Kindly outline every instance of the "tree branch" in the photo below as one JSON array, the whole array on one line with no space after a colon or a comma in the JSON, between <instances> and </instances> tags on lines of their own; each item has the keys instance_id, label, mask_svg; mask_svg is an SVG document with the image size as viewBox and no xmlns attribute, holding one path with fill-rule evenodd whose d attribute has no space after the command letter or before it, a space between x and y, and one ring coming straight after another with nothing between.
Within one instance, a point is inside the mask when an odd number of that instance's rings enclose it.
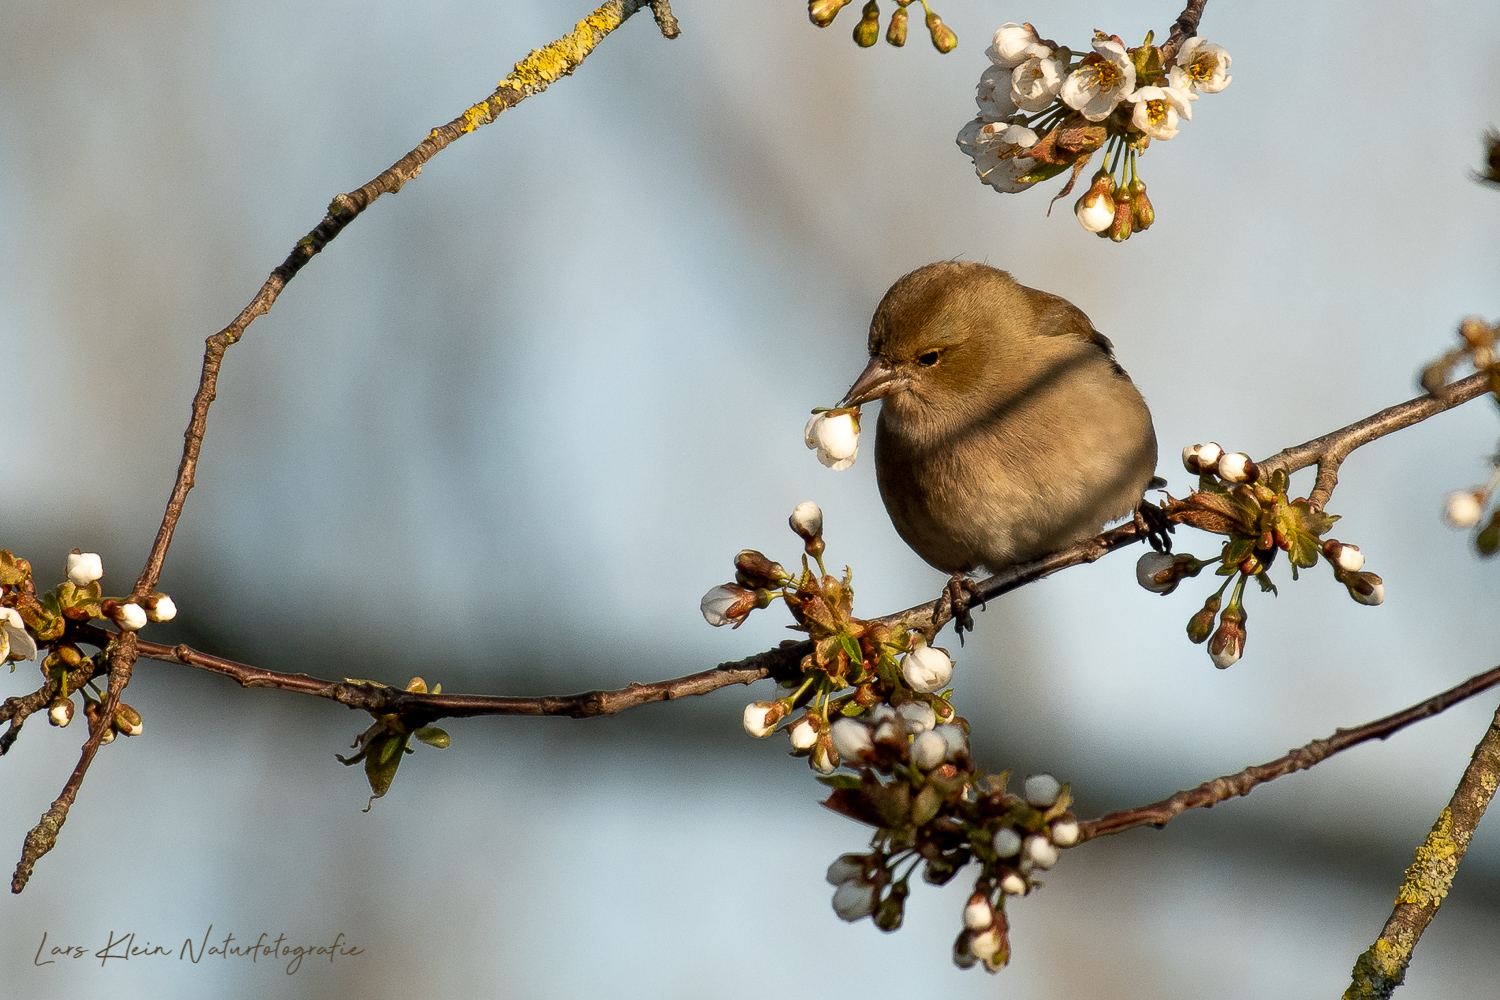
<instances>
[{"instance_id":1,"label":"tree branch","mask_svg":"<svg viewBox=\"0 0 1500 1000\"><path fill-rule=\"evenodd\" d=\"M1207 0L1189 0L1188 4L1173 24L1168 40L1162 47L1163 62L1169 64L1185 41L1196 34Z\"/></svg>"},{"instance_id":2,"label":"tree branch","mask_svg":"<svg viewBox=\"0 0 1500 1000\"><path fill-rule=\"evenodd\" d=\"M1451 798L1418 850L1397 895L1395 906L1379 937L1355 963L1351 984L1343 1000L1385 1000L1402 983L1415 946L1446 895L1477 826L1500 783L1500 711L1496 713Z\"/></svg>"},{"instance_id":3,"label":"tree branch","mask_svg":"<svg viewBox=\"0 0 1500 1000\"><path fill-rule=\"evenodd\" d=\"M1285 449L1258 463L1265 476L1281 468L1289 474L1315 464L1319 467L1315 486L1308 499L1319 510L1327 503L1337 483L1339 466L1357 448L1485 394L1489 389L1489 374L1478 372L1443 388L1440 392L1421 396L1387 408L1367 418L1300 445Z\"/></svg>"},{"instance_id":4,"label":"tree branch","mask_svg":"<svg viewBox=\"0 0 1500 1000\"><path fill-rule=\"evenodd\" d=\"M142 640L137 644L141 656L193 666L233 678L246 687L265 687L325 698L374 714L395 714L424 723L447 717L502 716L563 716L581 718L615 714L643 704L700 695L734 684L749 684L768 677L790 677L804 656L811 650L811 642L786 640L777 648L684 677L645 684L634 683L618 690L586 692L569 696L517 697L455 694L422 694L365 682L324 680L307 675L277 672L210 655L184 645L168 646Z\"/></svg>"},{"instance_id":5,"label":"tree branch","mask_svg":"<svg viewBox=\"0 0 1500 1000\"><path fill-rule=\"evenodd\" d=\"M1210 807L1231 798L1246 795L1257 786L1288 774L1307 769L1337 753L1372 739L1385 739L1401 729L1439 713L1473 696L1500 684L1500 667L1496 667L1409 708L1351 729L1339 729L1329 737L1313 741L1275 760L1206 782L1193 789L1178 792L1166 799L1144 806L1110 813L1096 819L1080 823L1081 840L1118 833L1144 825L1160 827L1189 809Z\"/></svg>"},{"instance_id":6,"label":"tree branch","mask_svg":"<svg viewBox=\"0 0 1500 1000\"><path fill-rule=\"evenodd\" d=\"M217 379L225 352L242 337L249 324L269 311L284 288L306 264L379 197L397 192L417 176L426 162L460 137L495 120L500 114L575 71L597 44L648 3L664 36L674 39L679 31L668 0L608 0L592 14L579 21L572 32L527 56L499 83L493 93L450 122L431 131L427 138L385 171L355 191L334 196L322 221L297 243L285 261L274 270L251 301L227 327L208 338L198 390L194 398L182 456L158 534L135 587L135 598L143 598L154 589L194 477L206 428L207 412L215 397Z\"/></svg>"}]
</instances>

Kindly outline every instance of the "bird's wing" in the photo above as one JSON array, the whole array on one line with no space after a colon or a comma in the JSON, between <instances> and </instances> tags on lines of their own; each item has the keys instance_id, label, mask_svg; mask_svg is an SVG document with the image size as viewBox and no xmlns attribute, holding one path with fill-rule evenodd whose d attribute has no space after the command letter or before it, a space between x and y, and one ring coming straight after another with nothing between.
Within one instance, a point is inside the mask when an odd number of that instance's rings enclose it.
<instances>
[{"instance_id":1,"label":"bird's wing","mask_svg":"<svg viewBox=\"0 0 1500 1000\"><path fill-rule=\"evenodd\" d=\"M1086 314L1076 306L1061 297L1045 292L1027 288L1029 296L1036 311L1036 331L1045 336L1070 336L1092 343L1105 354L1116 374L1124 376L1126 374L1116 361L1112 343L1107 337L1095 329Z\"/></svg>"}]
</instances>

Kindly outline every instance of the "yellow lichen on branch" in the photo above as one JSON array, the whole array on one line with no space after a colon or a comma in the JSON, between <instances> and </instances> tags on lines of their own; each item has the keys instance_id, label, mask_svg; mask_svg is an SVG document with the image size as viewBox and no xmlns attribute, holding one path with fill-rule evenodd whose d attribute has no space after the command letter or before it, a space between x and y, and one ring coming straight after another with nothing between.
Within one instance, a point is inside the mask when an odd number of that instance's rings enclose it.
<instances>
[{"instance_id":1,"label":"yellow lichen on branch","mask_svg":"<svg viewBox=\"0 0 1500 1000\"><path fill-rule=\"evenodd\" d=\"M1407 870L1405 878L1394 903L1438 907L1446 896L1457 868L1461 850L1454 841L1451 809L1445 807L1422 845L1416 849L1414 862Z\"/></svg>"}]
</instances>

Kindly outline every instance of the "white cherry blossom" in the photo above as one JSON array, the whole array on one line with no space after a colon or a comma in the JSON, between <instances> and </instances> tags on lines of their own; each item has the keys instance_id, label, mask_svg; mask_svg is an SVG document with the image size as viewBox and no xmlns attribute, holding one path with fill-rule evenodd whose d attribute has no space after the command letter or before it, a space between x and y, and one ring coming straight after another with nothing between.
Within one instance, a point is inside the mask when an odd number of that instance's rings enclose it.
<instances>
[{"instance_id":1,"label":"white cherry blossom","mask_svg":"<svg viewBox=\"0 0 1500 1000\"><path fill-rule=\"evenodd\" d=\"M1093 43L1094 54L1086 57L1082 65L1069 74L1061 87L1060 96L1064 103L1078 111L1089 121L1100 121L1107 117L1126 96L1135 90L1136 77L1135 68L1128 56L1122 43L1113 38L1097 34Z\"/></svg>"},{"instance_id":2,"label":"white cherry blossom","mask_svg":"<svg viewBox=\"0 0 1500 1000\"><path fill-rule=\"evenodd\" d=\"M1174 137L1179 130L1179 119L1192 120L1190 98L1184 91L1171 87L1144 86L1127 96L1127 100L1135 105L1132 115L1132 124L1153 139L1165 141Z\"/></svg>"},{"instance_id":3,"label":"white cherry blossom","mask_svg":"<svg viewBox=\"0 0 1500 1000\"><path fill-rule=\"evenodd\" d=\"M1033 113L1043 111L1052 104L1063 84L1062 69L1057 60L1049 57L1032 57L1019 65L1012 71L1010 100L1021 110Z\"/></svg>"},{"instance_id":4,"label":"white cherry blossom","mask_svg":"<svg viewBox=\"0 0 1500 1000\"><path fill-rule=\"evenodd\" d=\"M1181 85L1176 81L1181 78L1184 88L1207 93L1219 93L1233 81L1228 72L1232 59L1223 47L1195 36L1183 43L1176 58L1176 63L1169 75L1175 88Z\"/></svg>"},{"instance_id":5,"label":"white cherry blossom","mask_svg":"<svg viewBox=\"0 0 1500 1000\"><path fill-rule=\"evenodd\" d=\"M1013 69L1031 58L1052 56L1052 49L1042 43L1034 27L1029 23L1019 24L1011 22L1001 26L994 34L991 46L985 51L988 57L998 68Z\"/></svg>"}]
</instances>

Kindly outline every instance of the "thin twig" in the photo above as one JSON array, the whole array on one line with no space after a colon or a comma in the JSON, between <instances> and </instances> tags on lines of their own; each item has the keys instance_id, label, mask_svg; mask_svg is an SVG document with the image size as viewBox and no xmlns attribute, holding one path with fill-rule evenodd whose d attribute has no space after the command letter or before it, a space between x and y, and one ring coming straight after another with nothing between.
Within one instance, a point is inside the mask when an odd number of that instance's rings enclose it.
<instances>
[{"instance_id":1,"label":"thin twig","mask_svg":"<svg viewBox=\"0 0 1500 1000\"><path fill-rule=\"evenodd\" d=\"M1257 786L1291 773L1306 769L1339 752L1372 739L1384 739L1410 725L1439 713L1500 683L1500 667L1496 667L1409 708L1351 729L1339 729L1329 737L1313 741L1273 761L1213 780L1150 805L1110 813L1096 819L1080 823L1081 837L1085 840L1147 825L1161 827L1181 813L1194 808L1207 808L1231 798L1246 795Z\"/></svg>"},{"instance_id":2,"label":"thin twig","mask_svg":"<svg viewBox=\"0 0 1500 1000\"><path fill-rule=\"evenodd\" d=\"M1403 981L1414 948L1448 892L1477 825L1500 784L1500 711L1496 713L1451 798L1420 847L1397 894L1395 906L1379 937L1356 962L1343 1000L1386 1000Z\"/></svg>"},{"instance_id":3,"label":"thin twig","mask_svg":"<svg viewBox=\"0 0 1500 1000\"><path fill-rule=\"evenodd\" d=\"M1168 40L1162 47L1163 62L1169 65L1184 41L1196 34L1207 0L1191 0L1172 25Z\"/></svg>"},{"instance_id":4,"label":"thin twig","mask_svg":"<svg viewBox=\"0 0 1500 1000\"><path fill-rule=\"evenodd\" d=\"M457 694L421 694L366 682L324 680L307 675L273 671L202 653L185 645L169 646L142 641L137 645L141 656L189 665L234 678L244 687L266 687L325 698L374 714L400 714L412 720L431 721L446 717L501 716L563 716L582 718L615 714L643 704L705 694L728 685L752 683L763 678L791 676L803 656L811 650L811 642L784 641L778 648L684 677L644 684L634 683L618 690L586 692L569 696L517 697Z\"/></svg>"},{"instance_id":5,"label":"thin twig","mask_svg":"<svg viewBox=\"0 0 1500 1000\"><path fill-rule=\"evenodd\" d=\"M1421 396L1387 408L1369 417L1300 445L1285 449L1257 463L1265 476L1279 469L1290 473L1317 464L1318 471L1314 489L1309 495L1310 502L1320 510L1327 502L1337 484L1339 467L1354 450L1380 438L1480 396L1489 390L1489 375L1479 372L1443 388L1439 393Z\"/></svg>"},{"instance_id":6,"label":"thin twig","mask_svg":"<svg viewBox=\"0 0 1500 1000\"><path fill-rule=\"evenodd\" d=\"M145 597L155 586L194 477L223 355L257 317L269 312L284 287L294 278L301 268L382 195L396 192L417 176L426 162L460 137L495 120L500 114L575 71L598 43L648 3L663 34L672 39L679 31L667 0L608 0L592 14L579 21L572 32L524 58L490 95L444 126L433 129L423 141L385 171L355 191L335 195L323 220L298 242L286 260L274 270L251 301L227 327L208 338L198 391L194 398L182 456L160 529L135 587L136 599Z\"/></svg>"}]
</instances>

